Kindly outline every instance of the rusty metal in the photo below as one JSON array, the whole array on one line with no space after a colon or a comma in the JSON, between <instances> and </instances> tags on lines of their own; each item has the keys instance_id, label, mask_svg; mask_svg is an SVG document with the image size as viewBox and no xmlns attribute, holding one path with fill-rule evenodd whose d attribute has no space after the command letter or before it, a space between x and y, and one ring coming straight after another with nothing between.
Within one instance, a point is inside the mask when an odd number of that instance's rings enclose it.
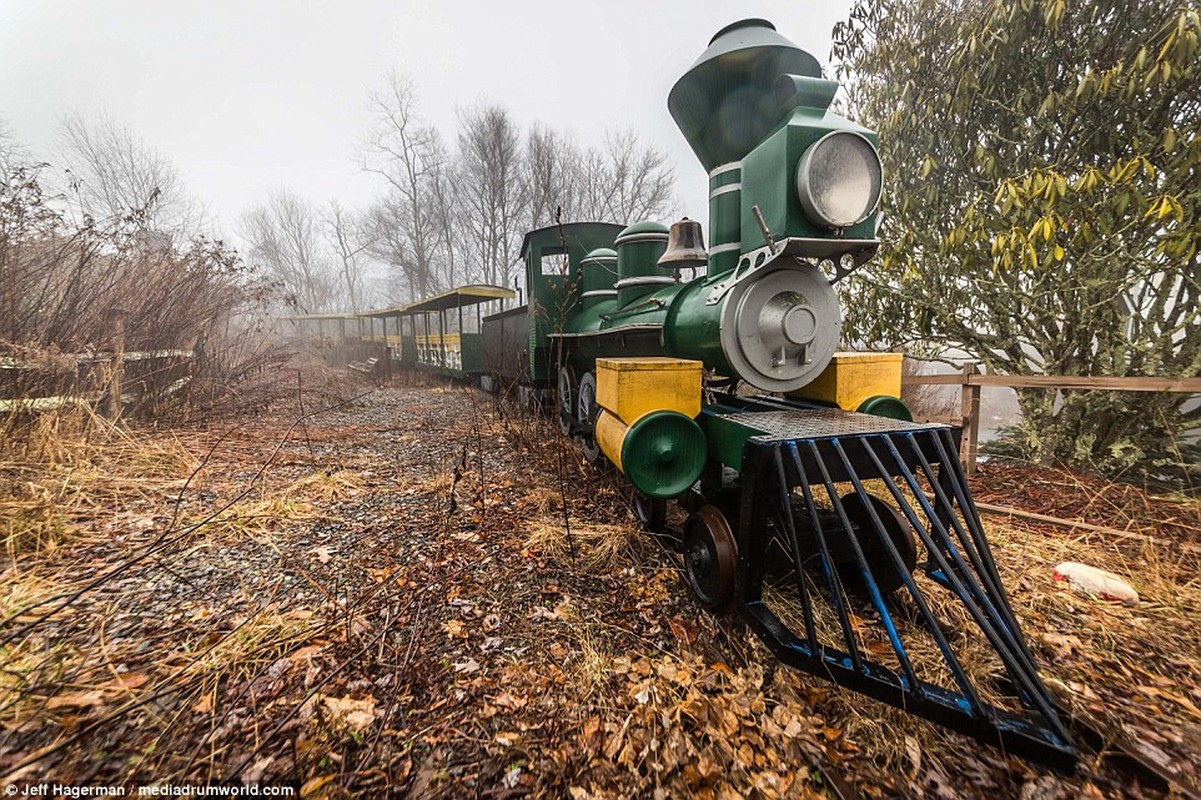
<instances>
[{"instance_id":1,"label":"rusty metal","mask_svg":"<svg viewBox=\"0 0 1201 800\"><path fill-rule=\"evenodd\" d=\"M659 267L676 270L687 268L697 268L707 263L708 255L704 245L702 228L699 222L684 217L670 227L667 249L657 261Z\"/></svg>"}]
</instances>

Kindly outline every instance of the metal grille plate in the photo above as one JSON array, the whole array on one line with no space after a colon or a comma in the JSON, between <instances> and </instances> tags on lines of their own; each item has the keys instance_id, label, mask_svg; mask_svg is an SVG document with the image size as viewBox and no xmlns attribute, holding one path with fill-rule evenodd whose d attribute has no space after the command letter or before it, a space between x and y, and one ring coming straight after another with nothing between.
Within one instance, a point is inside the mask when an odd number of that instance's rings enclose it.
<instances>
[{"instance_id":1,"label":"metal grille plate","mask_svg":"<svg viewBox=\"0 0 1201 800\"><path fill-rule=\"evenodd\" d=\"M763 435L752 437L756 441L764 442L866 435L894 432L935 430L950 427L940 424L911 422L830 408L748 412L720 414L719 418L761 431Z\"/></svg>"}]
</instances>

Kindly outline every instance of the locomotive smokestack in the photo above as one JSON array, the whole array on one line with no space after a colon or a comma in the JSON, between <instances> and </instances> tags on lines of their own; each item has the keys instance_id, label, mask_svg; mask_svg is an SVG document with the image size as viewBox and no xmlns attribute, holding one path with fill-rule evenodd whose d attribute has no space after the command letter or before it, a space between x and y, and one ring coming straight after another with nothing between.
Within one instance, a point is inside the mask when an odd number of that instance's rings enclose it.
<instances>
[{"instance_id":1,"label":"locomotive smokestack","mask_svg":"<svg viewBox=\"0 0 1201 800\"><path fill-rule=\"evenodd\" d=\"M726 26L713 37L708 48L674 86L668 97L668 110L710 177L709 274L723 273L736 265L740 247L741 160L771 131L785 113L775 87L782 74L820 78L820 66L815 58L776 32L773 24L761 19L746 19Z\"/></svg>"},{"instance_id":2,"label":"locomotive smokestack","mask_svg":"<svg viewBox=\"0 0 1201 800\"><path fill-rule=\"evenodd\" d=\"M777 79L786 73L821 78L820 66L815 58L778 33L770 22L762 19L745 19L726 26L713 37L708 48L677 82L669 94L668 109L707 172L731 162L737 162L759 143L780 119L781 109L775 90Z\"/></svg>"}]
</instances>

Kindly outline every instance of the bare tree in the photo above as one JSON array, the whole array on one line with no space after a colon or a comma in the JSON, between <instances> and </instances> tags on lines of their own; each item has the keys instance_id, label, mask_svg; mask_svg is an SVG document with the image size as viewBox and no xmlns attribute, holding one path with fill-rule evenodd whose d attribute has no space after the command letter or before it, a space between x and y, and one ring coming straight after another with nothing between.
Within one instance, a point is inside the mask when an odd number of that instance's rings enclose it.
<instances>
[{"instance_id":1,"label":"bare tree","mask_svg":"<svg viewBox=\"0 0 1201 800\"><path fill-rule=\"evenodd\" d=\"M371 254L391 266L390 299L399 302L473 280L508 284L523 230L553 224L556 219L629 222L669 217L674 211L674 172L662 149L643 145L633 131L610 134L602 146L581 150L569 136L546 126L535 126L524 137L507 110L495 103L460 112L455 154L449 154L437 130L423 123L416 112L415 87L409 79L390 73L384 89L369 95L374 122L360 152L361 168L384 179L386 191L368 214L373 240Z\"/></svg>"},{"instance_id":2,"label":"bare tree","mask_svg":"<svg viewBox=\"0 0 1201 800\"><path fill-rule=\"evenodd\" d=\"M365 223L369 227L371 243L369 251L372 257L388 266L385 292L387 300L392 303L401 303L429 294L431 274L414 266L416 262L409 249L409 238L406 233L407 222L405 208L395 195L389 194L376 201L367 212Z\"/></svg>"},{"instance_id":3,"label":"bare tree","mask_svg":"<svg viewBox=\"0 0 1201 800\"><path fill-rule=\"evenodd\" d=\"M131 131L107 116L91 122L76 114L63 119L60 126L61 158L70 176L70 184L82 212L96 219L136 216L140 225L148 230L178 238L186 238L198 232L204 223L204 211L187 193L177 170L166 156L149 146Z\"/></svg>"},{"instance_id":4,"label":"bare tree","mask_svg":"<svg viewBox=\"0 0 1201 800\"><path fill-rule=\"evenodd\" d=\"M309 203L287 190L279 190L271 195L267 203L248 210L241 218L241 234L248 244L248 258L262 266L271 277L283 285L289 303L302 313L314 313L338 310L345 298L340 290L341 282L339 271L322 251L323 242L317 213Z\"/></svg>"},{"instance_id":5,"label":"bare tree","mask_svg":"<svg viewBox=\"0 0 1201 800\"><path fill-rule=\"evenodd\" d=\"M435 274L441 278L442 288L451 288L473 279L467 266L470 260L463 252L463 243L458 233L460 216L459 209L459 188L456 184L453 164L445 161L432 172L429 187L433 204L437 235L436 260L438 267Z\"/></svg>"},{"instance_id":6,"label":"bare tree","mask_svg":"<svg viewBox=\"0 0 1201 800\"><path fill-rule=\"evenodd\" d=\"M364 267L364 257L370 250L374 242L374 229L355 215L347 210L336 199L330 201L322 216L322 220L327 240L339 259L347 297L352 311L359 312L363 301Z\"/></svg>"},{"instance_id":7,"label":"bare tree","mask_svg":"<svg viewBox=\"0 0 1201 800\"><path fill-rule=\"evenodd\" d=\"M360 165L364 171L378 176L386 182L386 192L370 214L376 241L375 254L401 273L409 291L423 294L438 282L434 276L436 252L444 238L436 185L447 158L439 132L419 119L416 109L416 90L410 78L390 72L383 89L369 93L369 104L374 122L360 150Z\"/></svg>"},{"instance_id":8,"label":"bare tree","mask_svg":"<svg viewBox=\"0 0 1201 800\"><path fill-rule=\"evenodd\" d=\"M459 156L456 174L459 200L463 210L462 226L468 234L468 251L476 264L482 279L489 283L507 282L516 257L526 200L521 178L522 158L519 132L504 107L493 105L460 114Z\"/></svg>"},{"instance_id":9,"label":"bare tree","mask_svg":"<svg viewBox=\"0 0 1201 800\"><path fill-rule=\"evenodd\" d=\"M0 181L7 181L10 174L16 167L25 163L29 160L26 151L16 140L4 119L0 116Z\"/></svg>"},{"instance_id":10,"label":"bare tree","mask_svg":"<svg viewBox=\"0 0 1201 800\"><path fill-rule=\"evenodd\" d=\"M582 166L582 155L572 140L555 130L536 125L527 134L524 169L527 203L527 219L529 228L545 227L554 223L560 210L564 219L576 219L581 202Z\"/></svg>"},{"instance_id":11,"label":"bare tree","mask_svg":"<svg viewBox=\"0 0 1201 800\"><path fill-rule=\"evenodd\" d=\"M591 208L586 209L596 218L623 223L630 223L641 220L666 218L674 213L676 205L674 195L674 167L670 164L664 151L652 145L643 146L637 134L628 130L606 135L603 149L590 153L585 171Z\"/></svg>"}]
</instances>

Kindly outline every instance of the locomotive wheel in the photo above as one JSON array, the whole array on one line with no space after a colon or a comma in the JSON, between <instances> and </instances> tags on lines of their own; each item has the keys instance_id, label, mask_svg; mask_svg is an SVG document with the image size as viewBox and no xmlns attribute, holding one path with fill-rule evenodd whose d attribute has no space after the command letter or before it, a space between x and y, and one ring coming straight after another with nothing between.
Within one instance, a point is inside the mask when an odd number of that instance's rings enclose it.
<instances>
[{"instance_id":1,"label":"locomotive wheel","mask_svg":"<svg viewBox=\"0 0 1201 800\"><path fill-rule=\"evenodd\" d=\"M576 417L576 381L574 371L570 366L565 366L560 369L558 377L558 418L560 429L564 436L570 435L572 427L572 422Z\"/></svg>"},{"instance_id":2,"label":"locomotive wheel","mask_svg":"<svg viewBox=\"0 0 1201 800\"><path fill-rule=\"evenodd\" d=\"M639 522L645 530L654 533L662 532L666 524L667 504L665 499L653 498L639 492L635 494L634 511Z\"/></svg>"},{"instance_id":3,"label":"locomotive wheel","mask_svg":"<svg viewBox=\"0 0 1201 800\"><path fill-rule=\"evenodd\" d=\"M684 527L684 555L685 577L689 587L698 603L709 611L718 612L727 608L733 596L736 564L736 543L726 519L714 505L706 504L687 517Z\"/></svg>"},{"instance_id":4,"label":"locomotive wheel","mask_svg":"<svg viewBox=\"0 0 1201 800\"><path fill-rule=\"evenodd\" d=\"M882 593L888 594L904 586L903 576L897 569L880 535L873 526L866 502L855 492L840 498L848 517L857 530L857 537L872 575ZM884 531L896 548L906 570L912 574L916 567L917 557L916 544L912 530L905 518L901 513L878 498L869 495L867 499L883 526ZM842 573L856 587L865 588L865 583L852 554L851 561L842 563Z\"/></svg>"},{"instance_id":5,"label":"locomotive wheel","mask_svg":"<svg viewBox=\"0 0 1201 800\"><path fill-rule=\"evenodd\" d=\"M576 409L578 422L583 430L581 437L582 448L585 459L589 463L595 463L602 453L594 435L595 421L599 410L596 404L596 382L595 375L591 372L586 372L579 381Z\"/></svg>"}]
</instances>

